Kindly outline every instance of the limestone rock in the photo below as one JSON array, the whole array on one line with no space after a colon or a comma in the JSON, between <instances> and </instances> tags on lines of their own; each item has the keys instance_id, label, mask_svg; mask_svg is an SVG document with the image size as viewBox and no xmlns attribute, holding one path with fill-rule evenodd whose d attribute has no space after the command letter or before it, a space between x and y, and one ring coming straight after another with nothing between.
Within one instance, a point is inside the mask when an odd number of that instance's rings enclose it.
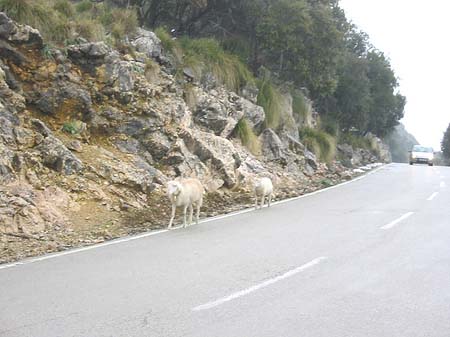
<instances>
[{"instance_id":1,"label":"limestone rock","mask_svg":"<svg viewBox=\"0 0 450 337\"><path fill-rule=\"evenodd\" d=\"M225 92L223 88L207 93L203 91L198 93L197 102L194 113L194 121L208 130L212 131L216 136L229 137L239 121L244 115L244 109L242 105L251 106L250 102L243 99L231 92ZM258 117L259 109L253 109L248 112L249 116L257 121L261 117Z\"/></svg>"},{"instance_id":2,"label":"limestone rock","mask_svg":"<svg viewBox=\"0 0 450 337\"><path fill-rule=\"evenodd\" d=\"M264 156L269 160L276 160L280 159L284 157L284 152L285 148L283 143L276 133L271 129L269 128L264 130L260 136L260 140L262 145L262 152Z\"/></svg>"},{"instance_id":3,"label":"limestone rock","mask_svg":"<svg viewBox=\"0 0 450 337\"><path fill-rule=\"evenodd\" d=\"M33 119L32 124L44 138L35 149L40 153L44 165L58 172L68 175L79 173L83 170L83 165L81 161L58 139L57 139L43 122L37 119Z\"/></svg>"},{"instance_id":4,"label":"limestone rock","mask_svg":"<svg viewBox=\"0 0 450 337\"><path fill-rule=\"evenodd\" d=\"M26 25L22 25L18 24L13 21L4 13L0 12L0 39L8 40L15 44L20 44L33 45L39 48L43 47L43 40L41 35L39 31L31 27Z\"/></svg>"},{"instance_id":5,"label":"limestone rock","mask_svg":"<svg viewBox=\"0 0 450 337\"><path fill-rule=\"evenodd\" d=\"M105 58L111 53L111 49L103 42L88 42L80 44L73 45L67 46L67 51L69 59L91 73L95 73L95 68L105 63Z\"/></svg>"},{"instance_id":6,"label":"limestone rock","mask_svg":"<svg viewBox=\"0 0 450 337\"><path fill-rule=\"evenodd\" d=\"M237 178L235 173L236 169L236 156L232 155L236 153L236 151L232 143L226 139L206 132L190 130L183 130L180 134L189 151L197 156L206 166L211 168L224 182L224 186L228 188L235 186L237 182Z\"/></svg>"},{"instance_id":7,"label":"limestone rock","mask_svg":"<svg viewBox=\"0 0 450 337\"><path fill-rule=\"evenodd\" d=\"M244 98L240 98L236 103L236 109L243 111L243 115L245 119L249 122L250 126L257 129L261 127L265 119L265 113L262 107L257 105L251 101Z\"/></svg>"},{"instance_id":8,"label":"limestone rock","mask_svg":"<svg viewBox=\"0 0 450 337\"><path fill-rule=\"evenodd\" d=\"M159 38L153 32L140 28L138 28L135 38L131 40L131 45L135 47L138 52L142 52L148 57L157 59L161 58L162 52L161 42Z\"/></svg>"},{"instance_id":9,"label":"limestone rock","mask_svg":"<svg viewBox=\"0 0 450 337\"><path fill-rule=\"evenodd\" d=\"M65 112L64 109L70 109L69 113L74 114L78 113L82 116L90 117L93 113L92 108L92 102L90 94L85 89L78 85L73 83L63 82L65 83L55 83L55 85L46 91L40 94L40 96L34 102L37 108L43 113L51 115L55 115L60 112Z\"/></svg>"},{"instance_id":10,"label":"limestone rock","mask_svg":"<svg viewBox=\"0 0 450 337\"><path fill-rule=\"evenodd\" d=\"M306 162L306 164L310 166L312 169L313 170L317 170L318 168L318 164L316 156L311 152L306 149L304 151L304 155Z\"/></svg>"}]
</instances>

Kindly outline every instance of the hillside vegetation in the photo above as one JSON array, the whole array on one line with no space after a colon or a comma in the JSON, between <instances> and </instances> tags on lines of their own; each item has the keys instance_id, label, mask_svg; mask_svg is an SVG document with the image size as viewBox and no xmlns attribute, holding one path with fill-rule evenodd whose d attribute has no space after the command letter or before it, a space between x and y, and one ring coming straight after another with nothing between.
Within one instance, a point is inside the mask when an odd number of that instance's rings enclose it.
<instances>
[{"instance_id":1,"label":"hillside vegetation","mask_svg":"<svg viewBox=\"0 0 450 337\"><path fill-rule=\"evenodd\" d=\"M252 184L258 176L272 177L278 199L296 196L350 179L362 171L353 169L378 162L390 162L390 154L379 138L394 127L403 113L404 98L399 94L394 73L383 54L371 46L366 36L347 21L337 1L267 1L203 0L197 1L69 0L0 0L0 102L0 262L95 242L166 226L171 208L166 193L167 182L178 177L197 177L206 189L202 218L252 206Z\"/></svg>"},{"instance_id":2,"label":"hillside vegetation","mask_svg":"<svg viewBox=\"0 0 450 337\"><path fill-rule=\"evenodd\" d=\"M347 20L338 0L250 0L246 1L234 0L219 1L213 0L192 1L182 0L106 0L102 1L36 0L0 0L0 9L20 22L29 24L39 29L50 44L65 45L81 37L90 41L104 40L119 47L139 25L156 30L166 49L174 55L180 69L188 67L199 77L210 71L230 89L238 92L256 77L260 91L257 103L264 107L266 114L266 126L277 128L281 119L277 83L289 83L295 89L302 89L314 101L314 107L331 128L341 134L351 131L353 135L363 136L370 132L380 137L384 137L391 132L403 116L405 97L398 92L398 82L390 63L383 53L371 44L367 35ZM329 129L323 128L324 132L330 133Z\"/></svg>"},{"instance_id":3,"label":"hillside vegetation","mask_svg":"<svg viewBox=\"0 0 450 337\"><path fill-rule=\"evenodd\" d=\"M306 88L319 113L333 120L344 131L356 129L361 136L369 132L382 137L389 133L403 116L405 97L398 93L398 81L388 59L383 53L371 44L367 35L347 20L338 0L254 0L242 1L238 0L216 1L212 0L194 1L170 0L111 0L110 3L123 7L135 6L140 23L150 28L163 26L175 31L176 36L187 36L191 38L206 37L214 37L229 51L238 55L256 75L262 66L274 73L280 80L291 82L296 88Z\"/></svg>"}]
</instances>

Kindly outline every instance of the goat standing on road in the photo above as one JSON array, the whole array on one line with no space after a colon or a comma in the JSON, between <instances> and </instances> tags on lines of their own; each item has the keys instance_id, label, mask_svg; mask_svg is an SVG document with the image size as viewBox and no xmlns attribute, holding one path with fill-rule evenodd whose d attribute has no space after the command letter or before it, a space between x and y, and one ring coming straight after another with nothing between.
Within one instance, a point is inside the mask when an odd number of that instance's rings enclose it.
<instances>
[{"instance_id":1,"label":"goat standing on road","mask_svg":"<svg viewBox=\"0 0 450 337\"><path fill-rule=\"evenodd\" d=\"M260 205L259 209L260 207L261 209L264 205L266 195L268 199L268 207L270 207L272 197L273 193L273 185L271 179L267 177L262 177L264 178L259 178L256 182L254 187L255 201L255 208L258 209L258 199L261 198Z\"/></svg>"},{"instance_id":2,"label":"goat standing on road","mask_svg":"<svg viewBox=\"0 0 450 337\"><path fill-rule=\"evenodd\" d=\"M193 205L196 204L196 224L198 224L200 209L202 205L204 189L200 181L194 178L187 178L183 179L179 179L168 182L167 193L172 205L172 209L171 218L168 227L169 230L172 226L175 215L176 207L183 207L184 220L183 225L184 229L186 226L186 216L187 208L189 208L189 226L192 222L193 210Z\"/></svg>"}]
</instances>

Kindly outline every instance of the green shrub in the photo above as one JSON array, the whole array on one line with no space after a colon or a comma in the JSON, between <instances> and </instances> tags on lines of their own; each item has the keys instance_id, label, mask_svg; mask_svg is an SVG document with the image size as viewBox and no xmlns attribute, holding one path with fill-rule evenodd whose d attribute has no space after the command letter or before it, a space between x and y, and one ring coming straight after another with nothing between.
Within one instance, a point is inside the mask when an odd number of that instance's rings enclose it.
<instances>
[{"instance_id":1,"label":"green shrub","mask_svg":"<svg viewBox=\"0 0 450 337\"><path fill-rule=\"evenodd\" d=\"M136 10L121 9L117 8L112 9L107 6L102 6L102 12L99 18L100 21L107 30L110 31L114 39L118 40L122 40L127 36L132 34L136 32L138 25L138 20Z\"/></svg>"},{"instance_id":2,"label":"green shrub","mask_svg":"<svg viewBox=\"0 0 450 337\"><path fill-rule=\"evenodd\" d=\"M79 14L80 13L86 12L92 10L93 6L94 6L92 2L89 0L84 0L76 4L76 10Z\"/></svg>"},{"instance_id":3,"label":"green shrub","mask_svg":"<svg viewBox=\"0 0 450 337\"><path fill-rule=\"evenodd\" d=\"M160 40L163 47L166 51L170 52L174 52L175 48L177 48L177 41L172 39L171 35L168 33L166 29L162 27L158 27L157 29L156 27L155 33Z\"/></svg>"},{"instance_id":4,"label":"green shrub","mask_svg":"<svg viewBox=\"0 0 450 337\"><path fill-rule=\"evenodd\" d=\"M75 121L71 121L69 122L65 122L62 127L62 130L67 133L71 134L73 134L71 135L80 133L81 129L80 130L79 122Z\"/></svg>"},{"instance_id":5,"label":"green shrub","mask_svg":"<svg viewBox=\"0 0 450 337\"><path fill-rule=\"evenodd\" d=\"M301 92L297 91L293 91L292 94L292 108L294 116L297 116L298 121L300 121L300 123L304 123L307 120L310 109L308 104L304 96Z\"/></svg>"},{"instance_id":6,"label":"green shrub","mask_svg":"<svg viewBox=\"0 0 450 337\"><path fill-rule=\"evenodd\" d=\"M202 73L205 71L210 72L223 84L229 89L238 92L246 83L254 81L253 76L246 66L240 61L238 57L227 52L220 46L219 42L213 39L207 38L195 39L183 38L179 40L184 54L183 65L192 68L196 71Z\"/></svg>"},{"instance_id":7,"label":"green shrub","mask_svg":"<svg viewBox=\"0 0 450 337\"><path fill-rule=\"evenodd\" d=\"M71 38L73 31L71 22L65 17L53 15L49 14L48 20L49 24L45 27L42 27L40 30L46 40L59 44L63 43L70 38Z\"/></svg>"},{"instance_id":8,"label":"green shrub","mask_svg":"<svg viewBox=\"0 0 450 337\"><path fill-rule=\"evenodd\" d=\"M321 185L325 187L329 187L333 185L333 182L329 179L325 178L320 181Z\"/></svg>"},{"instance_id":9,"label":"green shrub","mask_svg":"<svg viewBox=\"0 0 450 337\"><path fill-rule=\"evenodd\" d=\"M105 31L103 26L99 22L92 19L80 19L74 22L74 27L75 31L82 37L92 42L101 41L105 39Z\"/></svg>"},{"instance_id":10,"label":"green shrub","mask_svg":"<svg viewBox=\"0 0 450 337\"><path fill-rule=\"evenodd\" d=\"M370 140L360 135L349 132L345 132L347 133L342 133L339 137L339 143L342 144L347 144L351 145L354 149L359 148L368 150L372 150L372 146Z\"/></svg>"},{"instance_id":11,"label":"green shrub","mask_svg":"<svg viewBox=\"0 0 450 337\"><path fill-rule=\"evenodd\" d=\"M334 117L327 115L321 117L318 121L320 128L329 134L333 136L338 138L340 133L339 126L339 125L337 121Z\"/></svg>"},{"instance_id":12,"label":"green shrub","mask_svg":"<svg viewBox=\"0 0 450 337\"><path fill-rule=\"evenodd\" d=\"M34 20L33 13L33 2L30 0L0 0L0 10L6 13L10 17L20 23L29 23Z\"/></svg>"},{"instance_id":13,"label":"green shrub","mask_svg":"<svg viewBox=\"0 0 450 337\"><path fill-rule=\"evenodd\" d=\"M47 44L45 44L42 49L42 56L47 59L51 60L55 60L54 59L52 51L52 46Z\"/></svg>"},{"instance_id":14,"label":"green shrub","mask_svg":"<svg viewBox=\"0 0 450 337\"><path fill-rule=\"evenodd\" d=\"M66 0L56 0L54 5L53 6L54 9L58 12L65 16L67 18L71 18L75 16L75 9L73 5L70 1Z\"/></svg>"},{"instance_id":15,"label":"green shrub","mask_svg":"<svg viewBox=\"0 0 450 337\"><path fill-rule=\"evenodd\" d=\"M336 152L336 143L335 138L323 131L307 127L306 127L299 130L299 133L301 140L305 146L317 156L319 160L325 162L329 163L334 159Z\"/></svg>"},{"instance_id":16,"label":"green shrub","mask_svg":"<svg viewBox=\"0 0 450 337\"><path fill-rule=\"evenodd\" d=\"M257 82L259 90L257 98L257 104L263 107L265 112L265 127L274 129L278 128L281 119L282 105L282 101L281 94L278 90L273 84L268 76L264 76L263 78Z\"/></svg>"},{"instance_id":17,"label":"green shrub","mask_svg":"<svg viewBox=\"0 0 450 337\"><path fill-rule=\"evenodd\" d=\"M251 52L250 48L250 44L244 39L236 37L232 37L234 38L229 38L223 41L222 42L223 49L228 52L238 57L242 63L246 64L248 61L250 57Z\"/></svg>"},{"instance_id":18,"label":"green shrub","mask_svg":"<svg viewBox=\"0 0 450 337\"><path fill-rule=\"evenodd\" d=\"M257 155L261 154L261 145L258 138L255 134L253 130L245 118L243 118L236 124L236 134L240 139L242 143L252 154Z\"/></svg>"}]
</instances>

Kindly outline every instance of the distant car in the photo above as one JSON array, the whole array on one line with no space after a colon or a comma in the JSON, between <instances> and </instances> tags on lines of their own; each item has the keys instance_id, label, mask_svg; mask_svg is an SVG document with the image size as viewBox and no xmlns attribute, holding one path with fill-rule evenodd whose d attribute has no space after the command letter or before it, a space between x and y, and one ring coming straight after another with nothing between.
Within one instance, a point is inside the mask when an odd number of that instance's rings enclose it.
<instances>
[{"instance_id":1,"label":"distant car","mask_svg":"<svg viewBox=\"0 0 450 337\"><path fill-rule=\"evenodd\" d=\"M410 152L409 159L409 164L412 165L415 163L419 163L428 164L429 166L433 166L434 162L434 153L433 148L419 145L415 145L411 151L408 152Z\"/></svg>"}]
</instances>

